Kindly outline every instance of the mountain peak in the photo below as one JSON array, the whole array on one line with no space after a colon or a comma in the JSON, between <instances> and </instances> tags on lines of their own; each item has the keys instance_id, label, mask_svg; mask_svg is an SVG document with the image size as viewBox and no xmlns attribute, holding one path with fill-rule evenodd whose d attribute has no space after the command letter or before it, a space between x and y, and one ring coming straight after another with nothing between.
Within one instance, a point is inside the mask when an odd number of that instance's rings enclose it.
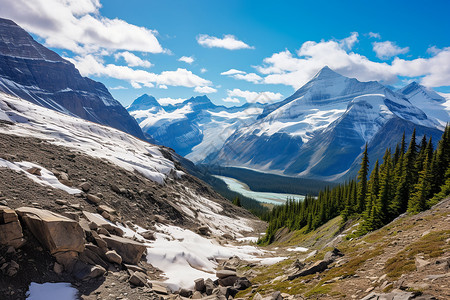
<instances>
[{"instance_id":1,"label":"mountain peak","mask_svg":"<svg viewBox=\"0 0 450 300\"><path fill-rule=\"evenodd\" d=\"M344 76L336 72L327 66L325 66L320 70L319 70L313 78L314 79L327 79L340 77L344 77Z\"/></svg>"},{"instance_id":2,"label":"mountain peak","mask_svg":"<svg viewBox=\"0 0 450 300\"><path fill-rule=\"evenodd\" d=\"M131 111L136 110L145 110L154 107L159 107L161 106L154 96L153 98L153 96L146 94L144 94L134 100L132 104L128 107L127 106L127 110Z\"/></svg>"}]
</instances>

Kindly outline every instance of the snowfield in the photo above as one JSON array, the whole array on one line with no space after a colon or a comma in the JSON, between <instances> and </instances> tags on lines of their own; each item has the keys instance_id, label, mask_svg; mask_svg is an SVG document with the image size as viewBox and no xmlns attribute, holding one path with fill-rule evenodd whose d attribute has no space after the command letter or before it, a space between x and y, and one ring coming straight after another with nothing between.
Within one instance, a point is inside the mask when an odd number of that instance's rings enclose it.
<instances>
[{"instance_id":1,"label":"snowfield","mask_svg":"<svg viewBox=\"0 0 450 300\"><path fill-rule=\"evenodd\" d=\"M57 145L68 147L94 157L107 160L116 165L130 171L136 171L153 181L163 184L166 178L171 175L177 177L183 175L182 171L176 169L173 162L163 157L159 147L138 139L121 131L60 113L52 110L35 105L27 101L4 93L0 93L0 120L14 123L14 126L0 126L0 132L9 134L39 138Z\"/></svg>"}]
</instances>

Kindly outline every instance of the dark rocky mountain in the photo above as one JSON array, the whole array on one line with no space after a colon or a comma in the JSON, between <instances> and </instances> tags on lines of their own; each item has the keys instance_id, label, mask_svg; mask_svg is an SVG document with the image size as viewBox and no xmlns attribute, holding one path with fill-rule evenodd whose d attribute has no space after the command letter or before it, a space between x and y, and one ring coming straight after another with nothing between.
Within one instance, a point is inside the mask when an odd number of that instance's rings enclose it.
<instances>
[{"instance_id":1,"label":"dark rocky mountain","mask_svg":"<svg viewBox=\"0 0 450 300\"><path fill-rule=\"evenodd\" d=\"M94 122L110 126L144 139L143 133L135 120L131 117L123 106L116 100L112 96L103 84L82 76L72 63L64 59L54 52L46 48L37 42L24 30L13 21L0 18L0 91L20 97L33 103Z\"/></svg>"}]
</instances>

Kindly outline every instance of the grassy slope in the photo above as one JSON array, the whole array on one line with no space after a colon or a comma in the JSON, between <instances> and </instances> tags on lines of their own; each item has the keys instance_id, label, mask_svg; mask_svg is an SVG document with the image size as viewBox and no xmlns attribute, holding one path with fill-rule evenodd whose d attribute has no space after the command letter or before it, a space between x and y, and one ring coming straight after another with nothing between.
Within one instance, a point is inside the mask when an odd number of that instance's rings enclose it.
<instances>
[{"instance_id":1,"label":"grassy slope","mask_svg":"<svg viewBox=\"0 0 450 300\"><path fill-rule=\"evenodd\" d=\"M339 237L340 225L340 217L336 218L325 224L317 230L304 235L301 230L287 235L270 246L269 250L278 251L278 255L288 255L289 259L268 267L257 267L252 270L258 274L251 282L261 285L255 291L265 295L276 290L293 295L300 294L309 298L332 299L350 298L353 296L359 299L367 295L372 287L375 292L386 292L402 286L406 290L434 295L439 299L450 298L450 288L448 284L448 261L450 254L450 198L444 200L430 210L416 215L403 216L382 228L363 237L351 240ZM324 254L334 246L341 250L345 255L336 265L320 274L311 275L288 281L285 276L286 271L296 259L306 258L306 254L298 253L288 253L285 249L294 246L301 246L317 250L317 254L305 261L317 261L323 258ZM416 259L422 259L430 263L424 267L417 267ZM250 297L254 294L250 290L241 292L238 296ZM349 234L355 227L348 224L345 234ZM436 280L429 276L439 276Z\"/></svg>"}]
</instances>

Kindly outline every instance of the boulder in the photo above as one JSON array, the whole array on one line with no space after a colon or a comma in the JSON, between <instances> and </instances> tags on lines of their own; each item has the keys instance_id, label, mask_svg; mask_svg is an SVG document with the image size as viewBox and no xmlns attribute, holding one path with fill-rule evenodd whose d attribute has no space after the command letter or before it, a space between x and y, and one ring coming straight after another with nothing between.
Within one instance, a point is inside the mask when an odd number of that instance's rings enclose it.
<instances>
[{"instance_id":1,"label":"boulder","mask_svg":"<svg viewBox=\"0 0 450 300\"><path fill-rule=\"evenodd\" d=\"M107 251L105 254L108 260L109 261L113 263L119 264L119 266L122 262L122 257L114 250L109 250L111 251Z\"/></svg>"},{"instance_id":2,"label":"boulder","mask_svg":"<svg viewBox=\"0 0 450 300\"><path fill-rule=\"evenodd\" d=\"M92 267L88 276L90 278L96 278L101 276L105 274L106 273L106 269L101 266L97 265Z\"/></svg>"},{"instance_id":3,"label":"boulder","mask_svg":"<svg viewBox=\"0 0 450 300\"><path fill-rule=\"evenodd\" d=\"M209 227L205 226L200 226L202 227L197 228L197 233L199 233L201 235L208 236L210 234L210 230Z\"/></svg>"},{"instance_id":4,"label":"boulder","mask_svg":"<svg viewBox=\"0 0 450 300\"><path fill-rule=\"evenodd\" d=\"M218 270L216 273L217 278L222 279L223 279L230 276L235 276L237 275L235 271L227 270Z\"/></svg>"},{"instance_id":5,"label":"boulder","mask_svg":"<svg viewBox=\"0 0 450 300\"><path fill-rule=\"evenodd\" d=\"M152 286L152 290L156 293L162 295L168 295L168 292L166 287L162 285L155 283L153 283Z\"/></svg>"},{"instance_id":6,"label":"boulder","mask_svg":"<svg viewBox=\"0 0 450 300\"><path fill-rule=\"evenodd\" d=\"M37 167L33 167L29 169L28 168L27 172L33 175L40 176L41 176L41 169Z\"/></svg>"},{"instance_id":7,"label":"boulder","mask_svg":"<svg viewBox=\"0 0 450 300\"><path fill-rule=\"evenodd\" d=\"M203 297L202 293L198 291L195 291L192 296L191 299L202 299Z\"/></svg>"},{"instance_id":8,"label":"boulder","mask_svg":"<svg viewBox=\"0 0 450 300\"><path fill-rule=\"evenodd\" d=\"M227 277L219 279L218 281L220 286L229 287L229 286L233 286L239 279L239 277L235 276L227 276Z\"/></svg>"},{"instance_id":9,"label":"boulder","mask_svg":"<svg viewBox=\"0 0 450 300\"><path fill-rule=\"evenodd\" d=\"M238 290L244 290L252 286L251 282L245 277L242 277L238 279L232 287Z\"/></svg>"},{"instance_id":10,"label":"boulder","mask_svg":"<svg viewBox=\"0 0 450 300\"><path fill-rule=\"evenodd\" d=\"M183 288L179 290L178 294L183 297L188 298L192 296L193 292L190 290Z\"/></svg>"},{"instance_id":11,"label":"boulder","mask_svg":"<svg viewBox=\"0 0 450 300\"><path fill-rule=\"evenodd\" d=\"M136 286L145 286L147 283L147 275L142 272L136 271L138 272L135 272L130 276L129 281L132 284Z\"/></svg>"},{"instance_id":12,"label":"boulder","mask_svg":"<svg viewBox=\"0 0 450 300\"><path fill-rule=\"evenodd\" d=\"M80 184L80 188L85 192L87 193L91 188L91 184L87 182L83 182L85 183Z\"/></svg>"},{"instance_id":13,"label":"boulder","mask_svg":"<svg viewBox=\"0 0 450 300\"><path fill-rule=\"evenodd\" d=\"M154 232L149 230L146 231L141 233L141 236L146 239L149 240L154 240L156 239L154 235Z\"/></svg>"},{"instance_id":14,"label":"boulder","mask_svg":"<svg viewBox=\"0 0 450 300\"><path fill-rule=\"evenodd\" d=\"M45 246L50 252L52 254L69 251L82 252L84 249L84 232L80 225L75 221L63 216L46 210L27 207L20 207L16 211L29 229L39 242Z\"/></svg>"},{"instance_id":15,"label":"boulder","mask_svg":"<svg viewBox=\"0 0 450 300\"><path fill-rule=\"evenodd\" d=\"M207 295L211 295L213 291L216 287L214 283L211 279L210 280L209 278L205 280L205 292Z\"/></svg>"},{"instance_id":16,"label":"boulder","mask_svg":"<svg viewBox=\"0 0 450 300\"><path fill-rule=\"evenodd\" d=\"M86 197L88 200L96 204L100 203L101 201L102 200L98 197L92 194L87 194Z\"/></svg>"},{"instance_id":17,"label":"boulder","mask_svg":"<svg viewBox=\"0 0 450 300\"><path fill-rule=\"evenodd\" d=\"M129 239L116 236L110 236L100 235L101 238L106 242L108 247L114 250L121 256L124 263L137 264L140 260L147 247L143 244Z\"/></svg>"},{"instance_id":18,"label":"boulder","mask_svg":"<svg viewBox=\"0 0 450 300\"><path fill-rule=\"evenodd\" d=\"M8 207L4 206L0 206L0 245L4 245L11 246L17 249L25 243L25 239L23 238L22 227L18 219L16 212Z\"/></svg>"},{"instance_id":19,"label":"boulder","mask_svg":"<svg viewBox=\"0 0 450 300\"><path fill-rule=\"evenodd\" d=\"M99 205L97 208L98 212L101 213L106 212L111 215L116 213L116 211L112 208L106 205Z\"/></svg>"},{"instance_id":20,"label":"boulder","mask_svg":"<svg viewBox=\"0 0 450 300\"><path fill-rule=\"evenodd\" d=\"M102 228L106 229L109 233L115 234L121 236L123 235L123 230L116 226L112 223L104 219L104 218L97 214L88 212L83 210L83 214L86 219L90 222L94 223L96 228Z\"/></svg>"},{"instance_id":21,"label":"boulder","mask_svg":"<svg viewBox=\"0 0 450 300\"><path fill-rule=\"evenodd\" d=\"M205 289L205 282L203 278L199 278L194 281L194 285L195 291L203 292Z\"/></svg>"}]
</instances>

